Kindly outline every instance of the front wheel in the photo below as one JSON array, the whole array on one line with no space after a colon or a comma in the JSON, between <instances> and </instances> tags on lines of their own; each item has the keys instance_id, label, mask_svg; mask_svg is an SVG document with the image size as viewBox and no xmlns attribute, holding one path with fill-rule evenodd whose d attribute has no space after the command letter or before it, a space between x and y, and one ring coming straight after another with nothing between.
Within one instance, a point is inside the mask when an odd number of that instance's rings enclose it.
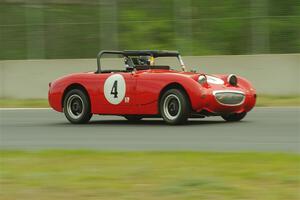
<instances>
[{"instance_id":1,"label":"front wheel","mask_svg":"<svg viewBox=\"0 0 300 200\"><path fill-rule=\"evenodd\" d=\"M86 123L91 119L92 115L90 111L90 103L86 94L82 91L78 89L71 89L66 95L64 99L64 105L63 110L66 117L71 123L76 124L81 124Z\"/></svg>"},{"instance_id":2,"label":"front wheel","mask_svg":"<svg viewBox=\"0 0 300 200\"><path fill-rule=\"evenodd\" d=\"M241 112L243 113L233 113L226 115L222 115L221 117L225 120L231 122L239 121L243 119L246 115L247 113L245 112Z\"/></svg>"},{"instance_id":3,"label":"front wheel","mask_svg":"<svg viewBox=\"0 0 300 200\"><path fill-rule=\"evenodd\" d=\"M169 124L173 124L173 125L186 123L187 120L190 114L190 105L189 100L187 96L182 90L176 89L170 89L163 94L160 101L160 112L164 120Z\"/></svg>"}]
</instances>

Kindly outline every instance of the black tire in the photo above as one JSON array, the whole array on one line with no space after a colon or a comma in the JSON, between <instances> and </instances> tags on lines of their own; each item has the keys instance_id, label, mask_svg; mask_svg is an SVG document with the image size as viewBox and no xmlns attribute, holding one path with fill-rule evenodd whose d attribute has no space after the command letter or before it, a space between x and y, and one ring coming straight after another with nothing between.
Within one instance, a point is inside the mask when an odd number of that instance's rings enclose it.
<instances>
[{"instance_id":1,"label":"black tire","mask_svg":"<svg viewBox=\"0 0 300 200\"><path fill-rule=\"evenodd\" d=\"M160 112L160 113L166 123L173 125L182 124L186 123L190 114L190 105L189 100L185 92L179 89L170 89L165 92L162 96L160 100L160 106L159 104Z\"/></svg>"},{"instance_id":2,"label":"black tire","mask_svg":"<svg viewBox=\"0 0 300 200\"><path fill-rule=\"evenodd\" d=\"M132 115L125 115L127 116L123 116L129 121L134 121L132 122L139 121L144 117L134 115L130 116Z\"/></svg>"},{"instance_id":3,"label":"black tire","mask_svg":"<svg viewBox=\"0 0 300 200\"><path fill-rule=\"evenodd\" d=\"M226 115L222 115L221 117L225 120L230 122L234 122L242 120L246 115L247 113L245 112L241 112L243 113L233 113Z\"/></svg>"},{"instance_id":4,"label":"black tire","mask_svg":"<svg viewBox=\"0 0 300 200\"><path fill-rule=\"evenodd\" d=\"M91 119L92 115L90 111L90 103L88 97L86 93L79 89L72 89L65 95L64 102L63 110L66 117L71 123L76 124L82 124L87 123Z\"/></svg>"}]
</instances>

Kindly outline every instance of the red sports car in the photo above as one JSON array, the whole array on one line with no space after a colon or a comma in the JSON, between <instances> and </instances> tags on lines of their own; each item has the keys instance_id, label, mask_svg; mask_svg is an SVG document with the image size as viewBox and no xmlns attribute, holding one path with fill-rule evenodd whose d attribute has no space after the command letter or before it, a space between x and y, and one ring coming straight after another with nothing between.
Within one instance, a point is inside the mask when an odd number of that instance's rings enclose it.
<instances>
[{"instance_id":1,"label":"red sports car","mask_svg":"<svg viewBox=\"0 0 300 200\"><path fill-rule=\"evenodd\" d=\"M168 124L183 124L190 118L203 118L209 116L220 116L227 121L238 121L244 118L247 113L254 107L256 100L256 92L252 85L246 79L232 74L228 75L210 75L202 73L191 72L187 72L180 55L177 51L134 51L129 50L125 51L101 51L97 56L97 72L78 73L65 76L49 83L49 89L48 98L51 106L55 111L63 112L69 121L76 124L88 122L93 114L106 115L115 115L124 116L126 119L134 121L144 118L155 117L162 117ZM124 59L124 65L121 70L103 70L100 63L101 57L105 54L117 54ZM157 65L155 61L161 57L172 57L178 60L182 70L175 70L166 65Z\"/></svg>"}]
</instances>

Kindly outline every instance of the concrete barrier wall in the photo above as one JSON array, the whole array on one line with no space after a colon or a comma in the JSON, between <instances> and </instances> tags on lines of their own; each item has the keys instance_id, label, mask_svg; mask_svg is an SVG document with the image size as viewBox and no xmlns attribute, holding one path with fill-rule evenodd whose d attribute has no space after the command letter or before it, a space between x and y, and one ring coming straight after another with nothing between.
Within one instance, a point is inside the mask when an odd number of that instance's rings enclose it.
<instances>
[{"instance_id":1,"label":"concrete barrier wall","mask_svg":"<svg viewBox=\"0 0 300 200\"><path fill-rule=\"evenodd\" d=\"M199 71L209 73L223 73L228 74L232 73L243 76L251 81L257 89L259 94L282 95L300 95L300 54L292 54L276 55L251 55L229 56L188 56L183 58L189 69L196 69ZM17 60L0 61L0 98L47 98L48 83L60 76L75 72L92 71L96 69L96 59L61 59L59 60ZM106 59L105 62L112 66L117 62L115 59ZM178 65L173 59L170 63Z\"/></svg>"}]
</instances>

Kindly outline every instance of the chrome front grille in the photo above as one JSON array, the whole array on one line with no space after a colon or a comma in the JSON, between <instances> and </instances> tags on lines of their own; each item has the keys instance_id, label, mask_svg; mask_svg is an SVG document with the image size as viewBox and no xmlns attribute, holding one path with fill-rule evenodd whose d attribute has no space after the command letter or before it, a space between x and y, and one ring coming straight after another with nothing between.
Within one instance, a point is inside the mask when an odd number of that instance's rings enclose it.
<instances>
[{"instance_id":1,"label":"chrome front grille","mask_svg":"<svg viewBox=\"0 0 300 200\"><path fill-rule=\"evenodd\" d=\"M231 106L235 106L240 105L244 102L245 98L245 94L244 93L240 91L236 91L232 90L233 91L227 90L223 90L225 91L214 91L213 93L217 102L223 105Z\"/></svg>"}]
</instances>

